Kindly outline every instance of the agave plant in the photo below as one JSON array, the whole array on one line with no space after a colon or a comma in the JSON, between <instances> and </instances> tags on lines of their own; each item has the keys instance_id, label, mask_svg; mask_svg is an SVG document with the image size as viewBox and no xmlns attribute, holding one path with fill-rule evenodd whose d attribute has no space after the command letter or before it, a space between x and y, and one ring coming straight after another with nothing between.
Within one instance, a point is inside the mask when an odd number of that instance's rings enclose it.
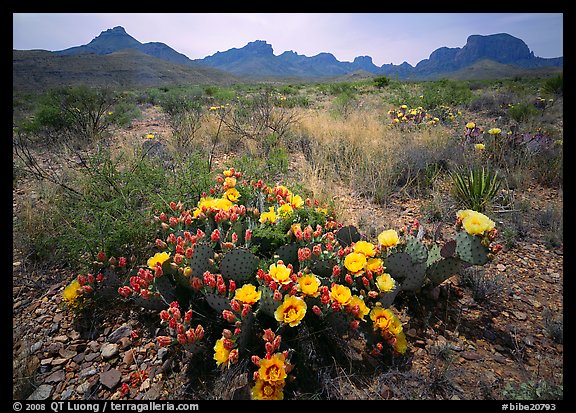
<instances>
[{"instance_id":1,"label":"agave plant","mask_svg":"<svg viewBox=\"0 0 576 413\"><path fill-rule=\"evenodd\" d=\"M484 212L487 207L498 194L501 184L497 171L484 166L473 166L468 169L462 167L451 172L450 175L454 185L453 190L453 194L457 201L461 203L463 207L471 209L480 212Z\"/></svg>"}]
</instances>

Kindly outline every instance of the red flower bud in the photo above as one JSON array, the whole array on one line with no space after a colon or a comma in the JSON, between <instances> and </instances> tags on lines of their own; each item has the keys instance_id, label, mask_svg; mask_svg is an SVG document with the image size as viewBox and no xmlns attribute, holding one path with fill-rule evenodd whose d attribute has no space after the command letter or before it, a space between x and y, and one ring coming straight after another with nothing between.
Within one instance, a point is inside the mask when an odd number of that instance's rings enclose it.
<instances>
[{"instance_id":1,"label":"red flower bud","mask_svg":"<svg viewBox=\"0 0 576 413\"><path fill-rule=\"evenodd\" d=\"M104 252L100 251L97 255L97 260L100 262L104 262L106 259L106 254Z\"/></svg>"}]
</instances>

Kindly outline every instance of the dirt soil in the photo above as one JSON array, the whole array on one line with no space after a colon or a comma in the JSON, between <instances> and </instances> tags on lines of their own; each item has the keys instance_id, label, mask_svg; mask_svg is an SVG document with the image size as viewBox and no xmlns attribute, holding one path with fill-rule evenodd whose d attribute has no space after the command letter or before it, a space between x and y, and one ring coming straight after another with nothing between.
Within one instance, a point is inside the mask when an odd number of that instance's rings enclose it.
<instances>
[{"instance_id":1,"label":"dirt soil","mask_svg":"<svg viewBox=\"0 0 576 413\"><path fill-rule=\"evenodd\" d=\"M491 262L482 268L484 284L473 288L455 275L438 287L424 291L419 295L405 297L395 304L407 335L409 348L406 366L400 371L380 371L371 378L356 380L342 368L341 375L333 379L334 393L341 399L502 399L505 386L542 382L558 385L563 383L563 244L552 247L547 241L546 230L538 223L541 212L551 205L563 207L562 191L538 186L515 192L516 200L530 206L523 214L523 236L517 238L513 246L507 247ZM132 308L120 308L89 320L89 324L82 325L60 304L63 287L76 275L66 269L42 269L34 267L21 253L15 239L13 256L13 398L38 400L117 399L177 399L187 397L198 398L211 383L195 383L197 390L190 392L183 360L177 361L155 342L156 315L141 315ZM420 209L425 201L397 195L387 206L373 204L355 194L352 189L341 188L338 195L340 204L348 206L340 221L364 228L381 225L397 228L421 218ZM151 117L137 122L126 132L138 140L145 134L166 130L161 118ZM35 196L20 182L13 191L14 220L25 198ZM219 398L242 398L235 390L246 386L246 376L231 382ZM510 225L512 212L502 211L493 215L497 225L502 228ZM130 392L125 396L119 391L123 383L130 384ZM145 376L135 376L136 371L146 372ZM474 296L484 291L487 297Z\"/></svg>"}]
</instances>

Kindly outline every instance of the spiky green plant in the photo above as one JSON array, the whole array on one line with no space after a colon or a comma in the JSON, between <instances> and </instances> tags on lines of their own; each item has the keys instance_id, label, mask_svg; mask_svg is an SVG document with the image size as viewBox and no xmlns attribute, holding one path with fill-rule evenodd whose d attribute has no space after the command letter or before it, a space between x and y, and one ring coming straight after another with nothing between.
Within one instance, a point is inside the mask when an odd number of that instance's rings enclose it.
<instances>
[{"instance_id":1,"label":"spiky green plant","mask_svg":"<svg viewBox=\"0 0 576 413\"><path fill-rule=\"evenodd\" d=\"M474 166L468 169L464 168L455 169L450 174L453 184L453 196L463 207L480 212L484 212L489 205L494 199L498 193L501 185L501 181L496 171L484 166Z\"/></svg>"}]
</instances>

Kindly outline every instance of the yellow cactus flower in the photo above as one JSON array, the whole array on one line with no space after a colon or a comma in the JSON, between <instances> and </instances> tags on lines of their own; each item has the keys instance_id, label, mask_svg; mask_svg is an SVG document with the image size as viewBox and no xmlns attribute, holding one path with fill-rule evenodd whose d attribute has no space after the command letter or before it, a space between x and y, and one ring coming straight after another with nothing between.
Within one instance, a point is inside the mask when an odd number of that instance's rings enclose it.
<instances>
[{"instance_id":1,"label":"yellow cactus flower","mask_svg":"<svg viewBox=\"0 0 576 413\"><path fill-rule=\"evenodd\" d=\"M472 210L459 210L457 213L457 218L461 219L462 225L468 234L473 235L479 235L483 234L488 231L490 231L495 227L495 223L491 220L485 215L479 212Z\"/></svg>"},{"instance_id":2,"label":"yellow cactus flower","mask_svg":"<svg viewBox=\"0 0 576 413\"><path fill-rule=\"evenodd\" d=\"M286 284L292 281L290 277L292 273L291 269L283 264L279 263L277 264L271 264L269 268L269 274L271 278L275 281L280 284Z\"/></svg>"},{"instance_id":3,"label":"yellow cactus flower","mask_svg":"<svg viewBox=\"0 0 576 413\"><path fill-rule=\"evenodd\" d=\"M286 203L280 206L277 211L280 218L284 220L290 218L293 212L293 209L291 205L292 204Z\"/></svg>"},{"instance_id":4,"label":"yellow cactus flower","mask_svg":"<svg viewBox=\"0 0 576 413\"><path fill-rule=\"evenodd\" d=\"M302 299L295 296L287 295L281 305L279 305L274 314L276 321L287 324L291 327L294 327L300 324L306 313L307 307L306 302Z\"/></svg>"},{"instance_id":5,"label":"yellow cactus flower","mask_svg":"<svg viewBox=\"0 0 576 413\"><path fill-rule=\"evenodd\" d=\"M229 188L224 194L224 199L226 199L231 202L237 202L238 200L241 196L239 192L234 188Z\"/></svg>"},{"instance_id":6,"label":"yellow cactus flower","mask_svg":"<svg viewBox=\"0 0 576 413\"><path fill-rule=\"evenodd\" d=\"M501 129L497 128L492 128L488 130L488 133L491 135L499 135L501 133Z\"/></svg>"},{"instance_id":7,"label":"yellow cactus flower","mask_svg":"<svg viewBox=\"0 0 576 413\"><path fill-rule=\"evenodd\" d=\"M353 274L358 274L362 272L365 268L367 261L366 257L364 254L353 252L346 256L344 263L345 267Z\"/></svg>"},{"instance_id":8,"label":"yellow cactus flower","mask_svg":"<svg viewBox=\"0 0 576 413\"><path fill-rule=\"evenodd\" d=\"M391 291L395 289L396 287L396 283L394 279L390 276L390 274L385 273L376 277L376 285L378 289L382 292L386 293Z\"/></svg>"},{"instance_id":9,"label":"yellow cactus flower","mask_svg":"<svg viewBox=\"0 0 576 413\"><path fill-rule=\"evenodd\" d=\"M378 258L369 258L366 265L366 269L374 273L377 273L383 271L384 267L382 259Z\"/></svg>"},{"instance_id":10,"label":"yellow cactus flower","mask_svg":"<svg viewBox=\"0 0 576 413\"><path fill-rule=\"evenodd\" d=\"M258 372L259 379L266 381L270 383L284 383L287 376L285 358L282 353L275 353L269 358L264 358L260 359L260 364Z\"/></svg>"},{"instance_id":11,"label":"yellow cactus flower","mask_svg":"<svg viewBox=\"0 0 576 413\"><path fill-rule=\"evenodd\" d=\"M480 152L484 150L485 149L485 145L481 143L477 143L479 144L475 144L475 149Z\"/></svg>"},{"instance_id":12,"label":"yellow cactus flower","mask_svg":"<svg viewBox=\"0 0 576 413\"><path fill-rule=\"evenodd\" d=\"M278 217L275 212L275 210L274 206L270 206L268 212L262 212L260 215L259 222L262 223L266 223L268 222L273 224L277 221Z\"/></svg>"},{"instance_id":13,"label":"yellow cactus flower","mask_svg":"<svg viewBox=\"0 0 576 413\"><path fill-rule=\"evenodd\" d=\"M359 310L357 316L358 319L364 320L364 317L369 314L370 310L361 297L355 295L353 296L352 296L348 304L346 305L349 307L353 307L357 305L358 305Z\"/></svg>"},{"instance_id":14,"label":"yellow cactus flower","mask_svg":"<svg viewBox=\"0 0 576 413\"><path fill-rule=\"evenodd\" d=\"M342 305L348 305L352 298L351 290L347 287L339 284L333 284L330 293L330 299Z\"/></svg>"},{"instance_id":15,"label":"yellow cactus flower","mask_svg":"<svg viewBox=\"0 0 576 413\"><path fill-rule=\"evenodd\" d=\"M162 266L164 262L168 260L170 257L170 253L164 252L160 252L158 253L157 253L152 257L147 260L147 265L150 269L154 269L158 263Z\"/></svg>"},{"instance_id":16,"label":"yellow cactus flower","mask_svg":"<svg viewBox=\"0 0 576 413\"><path fill-rule=\"evenodd\" d=\"M234 300L235 299L245 304L252 305L258 301L261 297L261 292L256 290L255 286L251 284L247 284L235 290Z\"/></svg>"},{"instance_id":17,"label":"yellow cactus flower","mask_svg":"<svg viewBox=\"0 0 576 413\"><path fill-rule=\"evenodd\" d=\"M477 125L473 122L469 122L466 124L466 128L469 129L474 129L476 126Z\"/></svg>"},{"instance_id":18,"label":"yellow cactus flower","mask_svg":"<svg viewBox=\"0 0 576 413\"><path fill-rule=\"evenodd\" d=\"M385 331L387 331L389 327L392 322L393 316L394 315L391 310L380 307L374 307L370 313L370 318L373 322L374 329L379 329Z\"/></svg>"},{"instance_id":19,"label":"yellow cactus flower","mask_svg":"<svg viewBox=\"0 0 576 413\"><path fill-rule=\"evenodd\" d=\"M378 236L378 241L380 246L388 248L389 247L393 247L397 245L399 241L398 233L395 230L391 229L390 230L386 230L381 232Z\"/></svg>"},{"instance_id":20,"label":"yellow cactus flower","mask_svg":"<svg viewBox=\"0 0 576 413\"><path fill-rule=\"evenodd\" d=\"M230 351L231 350L226 349L224 345L224 338L221 338L216 341L214 348L214 355L213 357L216 362L217 366L222 366L220 365L226 364L227 365L229 361Z\"/></svg>"},{"instance_id":21,"label":"yellow cactus flower","mask_svg":"<svg viewBox=\"0 0 576 413\"><path fill-rule=\"evenodd\" d=\"M82 294L81 285L76 277L71 283L66 286L62 294L62 298L69 304L73 304Z\"/></svg>"},{"instance_id":22,"label":"yellow cactus flower","mask_svg":"<svg viewBox=\"0 0 576 413\"><path fill-rule=\"evenodd\" d=\"M269 382L264 380L258 379L255 383L251 390L251 396L252 400L283 400L284 396L283 392L284 382Z\"/></svg>"},{"instance_id":23,"label":"yellow cactus flower","mask_svg":"<svg viewBox=\"0 0 576 413\"><path fill-rule=\"evenodd\" d=\"M366 257L372 257L376 254L375 247L372 243L366 241L360 240L355 243L353 249L354 252L363 254Z\"/></svg>"},{"instance_id":24,"label":"yellow cactus flower","mask_svg":"<svg viewBox=\"0 0 576 413\"><path fill-rule=\"evenodd\" d=\"M312 297L317 297L319 294L320 281L314 274L308 274L303 276L298 279L298 283L301 291L304 295Z\"/></svg>"}]
</instances>

